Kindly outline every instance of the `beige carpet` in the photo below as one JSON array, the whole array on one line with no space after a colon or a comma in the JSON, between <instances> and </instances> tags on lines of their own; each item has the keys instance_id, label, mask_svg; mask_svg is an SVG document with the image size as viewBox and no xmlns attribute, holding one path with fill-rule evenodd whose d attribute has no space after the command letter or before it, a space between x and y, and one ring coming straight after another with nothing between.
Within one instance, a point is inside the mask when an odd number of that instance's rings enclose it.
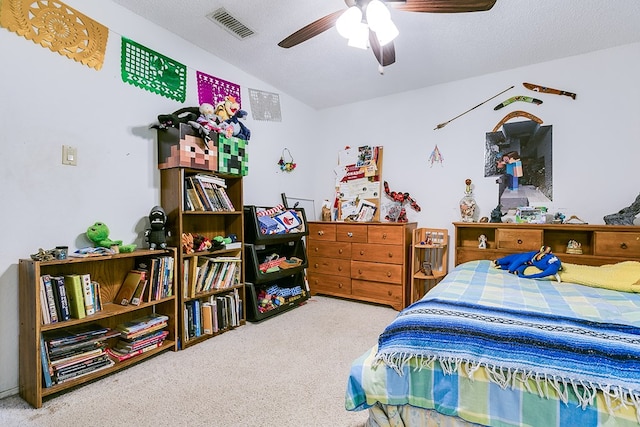
<instances>
[{"instance_id":1,"label":"beige carpet","mask_svg":"<svg viewBox=\"0 0 640 427\"><path fill-rule=\"evenodd\" d=\"M0 426L62 426L66 427L117 426L239 426L354 427L363 425L367 417L367 412L349 412L344 409L344 394L351 361L377 342L377 337L398 312L388 307L317 296L304 305L257 324L250 323L183 351L164 353L145 362L44 402L43 407L35 410L16 395L0 400Z\"/></svg>"}]
</instances>

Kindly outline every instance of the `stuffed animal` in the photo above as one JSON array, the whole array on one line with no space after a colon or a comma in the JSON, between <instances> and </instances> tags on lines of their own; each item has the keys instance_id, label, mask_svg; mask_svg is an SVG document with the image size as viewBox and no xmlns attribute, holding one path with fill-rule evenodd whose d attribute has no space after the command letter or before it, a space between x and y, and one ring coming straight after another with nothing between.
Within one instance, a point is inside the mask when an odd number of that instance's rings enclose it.
<instances>
[{"instance_id":1,"label":"stuffed animal","mask_svg":"<svg viewBox=\"0 0 640 427\"><path fill-rule=\"evenodd\" d=\"M150 127L158 129L165 129L171 127L178 128L180 123L188 123L189 121L193 121L197 119L200 113L198 107L186 107L178 110L170 114L166 114L158 115L158 120L159 124L153 125Z\"/></svg>"},{"instance_id":2,"label":"stuffed animal","mask_svg":"<svg viewBox=\"0 0 640 427\"><path fill-rule=\"evenodd\" d=\"M216 105L215 114L226 124L230 127L231 136L246 140L250 139L251 131L239 120L244 118L249 114L245 111L240 109L240 105L233 96L225 96L224 100Z\"/></svg>"},{"instance_id":3,"label":"stuffed animal","mask_svg":"<svg viewBox=\"0 0 640 427\"><path fill-rule=\"evenodd\" d=\"M223 122L221 117L215 114L215 110L213 105L208 103L204 103L200 105L199 110L200 114L196 120L192 120L188 122L194 129L198 131L208 148L212 148L209 145L211 139L210 132L225 133L227 137L231 136L233 129L226 129L228 128L227 124Z\"/></svg>"},{"instance_id":4,"label":"stuffed animal","mask_svg":"<svg viewBox=\"0 0 640 427\"><path fill-rule=\"evenodd\" d=\"M164 209L160 206L156 206L151 209L149 216L150 228L145 231L145 236L149 245L149 249L154 250L158 248L164 249L167 247L166 238L169 234L169 231L165 229L167 218Z\"/></svg>"},{"instance_id":5,"label":"stuffed animal","mask_svg":"<svg viewBox=\"0 0 640 427\"><path fill-rule=\"evenodd\" d=\"M128 253L132 252L136 249L137 245L133 244L127 245L123 245L122 240L113 240L109 238L109 230L106 224L100 222L96 222L86 230L86 235L91 242L97 247L113 248L116 247L120 253Z\"/></svg>"},{"instance_id":6,"label":"stuffed animal","mask_svg":"<svg viewBox=\"0 0 640 427\"><path fill-rule=\"evenodd\" d=\"M182 250L184 254L191 254L195 252L194 249L194 242L193 235L190 233L182 233L181 239L182 241Z\"/></svg>"},{"instance_id":7,"label":"stuffed animal","mask_svg":"<svg viewBox=\"0 0 640 427\"><path fill-rule=\"evenodd\" d=\"M419 213L422 210L415 200L410 197L409 193L403 193L392 191L390 191L389 186L387 181L384 181L384 188L385 192L393 201L397 202L400 206L400 210L398 215L395 221L389 214L384 218L389 221L402 222L408 222L408 220L404 206L405 202L410 202L410 206Z\"/></svg>"},{"instance_id":8,"label":"stuffed animal","mask_svg":"<svg viewBox=\"0 0 640 427\"><path fill-rule=\"evenodd\" d=\"M561 269L561 262L552 252L550 247L546 246L542 246L540 250L522 253L512 254L495 260L494 263L497 268L504 269L521 277L530 278L541 278L554 275L558 282L562 281L558 273ZM534 266L541 271L537 273L525 274L526 267Z\"/></svg>"}]
</instances>

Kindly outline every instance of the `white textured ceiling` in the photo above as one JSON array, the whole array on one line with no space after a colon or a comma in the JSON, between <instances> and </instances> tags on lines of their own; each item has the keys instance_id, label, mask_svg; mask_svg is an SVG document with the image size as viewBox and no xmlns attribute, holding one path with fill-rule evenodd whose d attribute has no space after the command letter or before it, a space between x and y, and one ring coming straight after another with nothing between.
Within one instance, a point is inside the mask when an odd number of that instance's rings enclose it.
<instances>
[{"instance_id":1,"label":"white textured ceiling","mask_svg":"<svg viewBox=\"0 0 640 427\"><path fill-rule=\"evenodd\" d=\"M383 75L379 75L377 63L372 53L349 47L333 28L303 43L288 49L278 48L277 43L298 29L329 13L346 8L344 0L192 0L186 1L164 0L112 0L118 4L172 32L310 106L319 109L490 73L640 41L640 0L498 0L490 11L458 14L429 14L391 10L392 17L401 32L395 41L396 63L386 68ZM255 32L254 36L240 40L210 21L205 16L222 6L236 18ZM219 76L232 80L234 76Z\"/></svg>"}]
</instances>

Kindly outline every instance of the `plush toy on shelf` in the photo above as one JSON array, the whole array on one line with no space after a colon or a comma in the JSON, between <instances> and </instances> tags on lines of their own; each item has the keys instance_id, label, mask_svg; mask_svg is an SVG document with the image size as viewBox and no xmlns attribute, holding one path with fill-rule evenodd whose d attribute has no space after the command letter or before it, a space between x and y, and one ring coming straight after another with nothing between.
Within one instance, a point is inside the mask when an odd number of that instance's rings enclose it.
<instances>
[{"instance_id":1,"label":"plush toy on shelf","mask_svg":"<svg viewBox=\"0 0 640 427\"><path fill-rule=\"evenodd\" d=\"M186 124L190 121L196 120L199 114L199 107L186 107L175 111L175 112L168 114L164 114L158 115L158 124L150 126L153 128L160 129L166 129L171 127L175 128L179 127L179 124L182 123Z\"/></svg>"},{"instance_id":2,"label":"plush toy on shelf","mask_svg":"<svg viewBox=\"0 0 640 427\"><path fill-rule=\"evenodd\" d=\"M105 223L101 222L96 222L86 230L86 235L91 242L93 242L96 247L117 248L118 252L124 253L128 253L132 252L136 249L137 245L135 244L123 245L123 240L113 240L109 238L109 229Z\"/></svg>"},{"instance_id":3,"label":"plush toy on shelf","mask_svg":"<svg viewBox=\"0 0 640 427\"><path fill-rule=\"evenodd\" d=\"M534 251L507 255L494 261L497 268L503 269L524 278L543 278L549 276L554 276L559 283L561 280L558 272L562 269L561 262L552 252L550 247L546 246L542 246L539 251ZM535 273L525 274L526 267L535 267L540 271Z\"/></svg>"},{"instance_id":4,"label":"plush toy on shelf","mask_svg":"<svg viewBox=\"0 0 640 427\"><path fill-rule=\"evenodd\" d=\"M199 108L200 115L196 119L188 122L191 127L198 131L208 148L212 148L208 144L211 140L210 132L227 133L227 137L231 135L233 129L226 129L229 127L223 121L220 116L216 115L214 105L207 103L202 103Z\"/></svg>"},{"instance_id":5,"label":"plush toy on shelf","mask_svg":"<svg viewBox=\"0 0 640 427\"><path fill-rule=\"evenodd\" d=\"M223 101L217 104L215 110L215 114L230 128L229 135L226 137L232 136L249 141L251 134L250 130L238 119L243 119L249 114L245 111L240 109L240 105L233 96L226 96Z\"/></svg>"},{"instance_id":6,"label":"plush toy on shelf","mask_svg":"<svg viewBox=\"0 0 640 427\"><path fill-rule=\"evenodd\" d=\"M151 209L149 216L150 228L145 231L145 237L149 245L149 249L154 250L158 248L164 249L167 247L166 238L169 234L169 231L165 228L167 217L164 209L160 206L156 206Z\"/></svg>"}]
</instances>

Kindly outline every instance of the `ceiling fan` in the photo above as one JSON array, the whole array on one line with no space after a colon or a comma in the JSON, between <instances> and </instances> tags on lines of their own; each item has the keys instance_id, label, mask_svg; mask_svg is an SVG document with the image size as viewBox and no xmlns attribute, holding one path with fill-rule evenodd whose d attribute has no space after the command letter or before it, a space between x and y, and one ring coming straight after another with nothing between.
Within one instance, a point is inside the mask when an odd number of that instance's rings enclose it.
<instances>
[{"instance_id":1,"label":"ceiling fan","mask_svg":"<svg viewBox=\"0 0 640 427\"><path fill-rule=\"evenodd\" d=\"M486 11L492 8L497 0L381 0L387 5L398 10L410 12L443 13L456 13ZM282 40L278 45L283 48L291 48L333 27L342 15L351 10L359 9L364 22L365 12L371 0L344 0L349 9L336 11L321 18L305 26ZM385 44L380 43L379 36L369 27L368 42L381 68L395 63L395 48L392 40Z\"/></svg>"}]
</instances>

